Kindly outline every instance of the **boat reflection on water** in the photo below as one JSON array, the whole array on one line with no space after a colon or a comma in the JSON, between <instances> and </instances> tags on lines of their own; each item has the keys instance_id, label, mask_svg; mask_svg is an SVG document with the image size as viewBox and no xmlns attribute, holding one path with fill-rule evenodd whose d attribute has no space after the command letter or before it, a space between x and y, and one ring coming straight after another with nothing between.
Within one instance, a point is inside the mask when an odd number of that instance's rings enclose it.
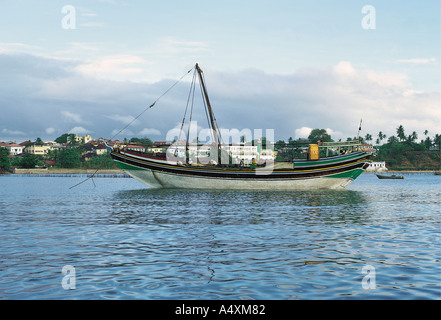
<instances>
[{"instance_id":1,"label":"boat reflection on water","mask_svg":"<svg viewBox=\"0 0 441 320\"><path fill-rule=\"evenodd\" d=\"M345 190L286 191L239 191L172 189L151 189L129 190L117 192L114 199L120 204L115 208L111 219L116 219L115 223L155 224L197 224L202 223L226 225L242 225L267 223L273 220L277 224L284 220L294 222L304 223L308 221L335 221L335 219L348 219L353 223L369 218L363 215L366 202L365 196L361 191Z\"/></svg>"}]
</instances>

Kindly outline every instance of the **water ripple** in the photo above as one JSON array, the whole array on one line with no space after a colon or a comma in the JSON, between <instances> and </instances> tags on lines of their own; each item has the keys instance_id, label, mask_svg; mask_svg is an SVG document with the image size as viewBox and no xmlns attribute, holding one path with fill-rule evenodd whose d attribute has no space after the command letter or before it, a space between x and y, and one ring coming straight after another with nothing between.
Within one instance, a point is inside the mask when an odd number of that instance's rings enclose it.
<instances>
[{"instance_id":1,"label":"water ripple","mask_svg":"<svg viewBox=\"0 0 441 320\"><path fill-rule=\"evenodd\" d=\"M382 182L371 175L362 175L351 190L302 192L232 192L146 189L133 179L98 179L96 188L85 185L75 189L68 188L76 182L75 178L0 177L0 187L5 193L0 203L0 299L391 299L440 299L440 220L441 188L436 176L408 176L400 186L391 181ZM76 287L72 290L64 290L62 268L67 265L75 266ZM365 275L361 269L371 265L375 271L375 289L367 289L362 286Z\"/></svg>"}]
</instances>

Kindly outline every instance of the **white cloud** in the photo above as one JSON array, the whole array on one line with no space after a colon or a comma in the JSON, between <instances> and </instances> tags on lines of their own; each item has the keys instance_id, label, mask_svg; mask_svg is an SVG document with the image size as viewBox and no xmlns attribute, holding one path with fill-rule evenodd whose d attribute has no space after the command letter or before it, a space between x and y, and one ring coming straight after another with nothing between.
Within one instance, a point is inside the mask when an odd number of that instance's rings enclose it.
<instances>
[{"instance_id":1,"label":"white cloud","mask_svg":"<svg viewBox=\"0 0 441 320\"><path fill-rule=\"evenodd\" d=\"M128 129L125 130L121 132L121 129L113 129L111 132L112 139L114 138L121 139L121 137L127 137L134 136L134 132Z\"/></svg>"},{"instance_id":2,"label":"white cloud","mask_svg":"<svg viewBox=\"0 0 441 320\"><path fill-rule=\"evenodd\" d=\"M420 134L426 129L433 135L440 133L438 125L441 121L440 92L416 89L406 74L400 73L361 70L347 61L324 68L302 69L290 74L272 74L250 69L239 72L223 72L208 70L205 75L211 102L219 127L228 129L235 128L240 132L245 129L274 129L276 140L292 137L307 137L311 128L327 128L335 141L356 135L360 119L363 118L362 137L368 132L374 136L380 131L389 136L396 134L396 129L401 123L409 132L416 131ZM134 119L131 115L137 115L171 86L178 78L166 79L154 83L123 81L98 78L90 74L75 72L75 67L83 64L78 61L45 58L40 56L8 53L0 55L0 68L2 72L0 79L0 94L4 106L0 120L0 132L5 136L8 132L18 134L27 139L26 133L49 133L56 127L56 132L63 133L73 127L80 134L91 133L87 128L93 128L94 135L110 138L109 133L120 123L122 127ZM122 138L142 135L164 135L181 121L188 97L189 83L183 82L176 86L153 107L121 134ZM198 122L198 129L207 127L204 109L196 97L192 120ZM28 136L33 141L36 136ZM191 73L186 79L191 79Z\"/></svg>"},{"instance_id":3,"label":"white cloud","mask_svg":"<svg viewBox=\"0 0 441 320\"><path fill-rule=\"evenodd\" d=\"M334 72L339 73L337 74L349 75L354 74L355 70L349 61L342 61L337 64L337 65L333 67Z\"/></svg>"},{"instance_id":4,"label":"white cloud","mask_svg":"<svg viewBox=\"0 0 441 320\"><path fill-rule=\"evenodd\" d=\"M303 138L307 138L310 134L313 129L308 127L302 127L298 129L295 129L294 134L295 139Z\"/></svg>"},{"instance_id":5,"label":"white cloud","mask_svg":"<svg viewBox=\"0 0 441 320\"><path fill-rule=\"evenodd\" d=\"M158 130L153 128L145 128L141 130L138 134L144 136L155 135L159 135L162 133Z\"/></svg>"},{"instance_id":6,"label":"white cloud","mask_svg":"<svg viewBox=\"0 0 441 320\"><path fill-rule=\"evenodd\" d=\"M46 134L52 134L56 131L53 127L49 127L45 129Z\"/></svg>"},{"instance_id":7,"label":"white cloud","mask_svg":"<svg viewBox=\"0 0 441 320\"><path fill-rule=\"evenodd\" d=\"M433 58L418 58L408 59L404 59L396 60L400 63L420 64L422 64L436 63L438 59L431 57Z\"/></svg>"},{"instance_id":8,"label":"white cloud","mask_svg":"<svg viewBox=\"0 0 441 320\"><path fill-rule=\"evenodd\" d=\"M106 115L105 117L112 120L119 122L120 122L127 125L128 124L134 121L135 118L133 116L127 115L123 115L115 114L113 115Z\"/></svg>"},{"instance_id":9,"label":"white cloud","mask_svg":"<svg viewBox=\"0 0 441 320\"><path fill-rule=\"evenodd\" d=\"M251 122L255 127L275 129L276 139L286 139L294 133L295 137L306 137L311 128L327 128L334 140L343 139L356 136L360 119L364 119L361 135L369 133L375 136L380 131L389 135L396 135L396 129L400 124L412 131L422 132L426 129L432 132L439 132L439 123L441 122L440 91L416 91L406 75L401 73L359 70L348 62L340 62L336 66L318 69L302 69L290 75L268 74L254 70L247 70L241 73L218 73L205 75L212 96L220 107L215 109L217 119L222 126L241 127L250 127Z\"/></svg>"},{"instance_id":10,"label":"white cloud","mask_svg":"<svg viewBox=\"0 0 441 320\"><path fill-rule=\"evenodd\" d=\"M61 113L66 121L69 122L80 123L84 122L83 121L80 115L73 113L72 113L68 111L62 111Z\"/></svg>"},{"instance_id":11,"label":"white cloud","mask_svg":"<svg viewBox=\"0 0 441 320\"><path fill-rule=\"evenodd\" d=\"M338 141L340 138L343 141L345 141L347 137L340 131L336 131L330 128L325 128L326 132L331 136L334 141Z\"/></svg>"},{"instance_id":12,"label":"white cloud","mask_svg":"<svg viewBox=\"0 0 441 320\"><path fill-rule=\"evenodd\" d=\"M34 52L40 49L40 47L23 43L15 42L14 43L10 42L11 43L0 43L0 53L6 53L25 52L27 51Z\"/></svg>"},{"instance_id":13,"label":"white cloud","mask_svg":"<svg viewBox=\"0 0 441 320\"><path fill-rule=\"evenodd\" d=\"M2 128L2 133L4 134L15 135L13 136L18 135L24 135L26 134L22 131L16 130L12 130L4 128L3 130Z\"/></svg>"},{"instance_id":14,"label":"white cloud","mask_svg":"<svg viewBox=\"0 0 441 320\"><path fill-rule=\"evenodd\" d=\"M123 80L128 80L130 77L126 79L122 76L132 76L143 72L145 67L152 63L138 56L122 54L124 55L120 55L106 56L87 61L77 66L75 70L86 75L104 78Z\"/></svg>"},{"instance_id":15,"label":"white cloud","mask_svg":"<svg viewBox=\"0 0 441 320\"><path fill-rule=\"evenodd\" d=\"M70 135L72 133L79 135L89 134L93 132L80 126L76 126L78 127L75 127L70 130L69 131Z\"/></svg>"}]
</instances>

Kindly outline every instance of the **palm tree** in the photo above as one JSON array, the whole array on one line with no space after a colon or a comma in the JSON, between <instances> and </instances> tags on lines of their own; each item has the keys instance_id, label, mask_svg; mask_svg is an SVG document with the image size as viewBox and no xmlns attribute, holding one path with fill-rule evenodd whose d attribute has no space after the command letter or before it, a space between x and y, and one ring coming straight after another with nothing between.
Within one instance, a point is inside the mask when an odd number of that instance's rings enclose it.
<instances>
[{"instance_id":1,"label":"palm tree","mask_svg":"<svg viewBox=\"0 0 441 320\"><path fill-rule=\"evenodd\" d=\"M382 140L386 138L386 135L382 133L382 132L381 130L378 134L378 138L381 143L382 141Z\"/></svg>"},{"instance_id":2,"label":"palm tree","mask_svg":"<svg viewBox=\"0 0 441 320\"><path fill-rule=\"evenodd\" d=\"M441 136L440 134L436 134L433 141L433 144L437 145L439 150L441 151L440 145L441 143Z\"/></svg>"},{"instance_id":3,"label":"palm tree","mask_svg":"<svg viewBox=\"0 0 441 320\"><path fill-rule=\"evenodd\" d=\"M425 141L424 139L424 144L426 148L427 149L429 150L433 143L430 137L426 137Z\"/></svg>"},{"instance_id":4,"label":"palm tree","mask_svg":"<svg viewBox=\"0 0 441 320\"><path fill-rule=\"evenodd\" d=\"M44 144L43 140L39 137L38 137L35 142L36 145L40 145L40 146L44 145Z\"/></svg>"},{"instance_id":5,"label":"palm tree","mask_svg":"<svg viewBox=\"0 0 441 320\"><path fill-rule=\"evenodd\" d=\"M399 139L396 137L392 135L392 136L389 137L387 141L389 142L387 143L394 143L399 142Z\"/></svg>"},{"instance_id":6,"label":"palm tree","mask_svg":"<svg viewBox=\"0 0 441 320\"><path fill-rule=\"evenodd\" d=\"M407 140L406 139L406 135L405 137L404 129L402 125L400 125L397 129L397 135L400 140L401 141Z\"/></svg>"},{"instance_id":7,"label":"palm tree","mask_svg":"<svg viewBox=\"0 0 441 320\"><path fill-rule=\"evenodd\" d=\"M370 141L372 141L372 135L368 133L365 135L365 140L369 142Z\"/></svg>"}]
</instances>

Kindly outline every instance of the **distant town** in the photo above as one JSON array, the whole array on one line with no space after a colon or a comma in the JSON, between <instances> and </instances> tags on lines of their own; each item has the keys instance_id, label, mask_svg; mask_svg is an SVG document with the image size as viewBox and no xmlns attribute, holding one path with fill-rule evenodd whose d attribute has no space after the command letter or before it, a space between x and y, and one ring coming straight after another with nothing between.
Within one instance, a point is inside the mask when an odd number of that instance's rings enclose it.
<instances>
[{"instance_id":1,"label":"distant town","mask_svg":"<svg viewBox=\"0 0 441 320\"><path fill-rule=\"evenodd\" d=\"M116 165L108 155L108 151L115 148L149 153L163 157L173 143L162 141L153 141L148 138L134 138L121 140L113 140L102 138L94 138L90 135L81 136L74 134L65 133L52 141L44 141L38 137L35 141L26 141L19 143L13 141L5 142L0 142L0 173L12 171L16 168L50 168L105 169L117 169ZM372 168L399 170L439 170L441 166L441 157L440 153L441 135L437 134L431 139L426 129L424 133L425 139L418 142L418 135L414 132L410 135L405 135L403 126L398 126L397 131L397 136L389 136L386 143L380 144L387 137L380 131L375 145L365 143L374 140L371 134L367 134L363 137L348 138L347 142L358 138L362 143L362 148L376 153L375 163ZM241 138L241 143L233 144L222 148L231 155L234 160L242 161L246 164L251 162L255 158L263 160L273 159L281 162L292 161L294 149L298 156L305 151L301 148L292 148L300 144L315 143L319 141L329 142L333 141L330 135L323 129L314 129L308 138L295 140L289 137L288 142L281 140L277 141L273 144L273 148L266 148L266 138L249 141L245 141L245 137ZM202 158L211 152L210 145L199 146L197 148L185 141L178 141L173 144L175 153L181 153L180 157L187 152Z\"/></svg>"},{"instance_id":2,"label":"distant town","mask_svg":"<svg viewBox=\"0 0 441 320\"><path fill-rule=\"evenodd\" d=\"M150 152L165 152L164 148L171 145L163 142L154 142L146 138L142 139L134 138L129 141L112 140L103 138L93 139L91 135L80 136L75 134L64 134L53 141L44 141L38 138L34 141L25 141L20 143L12 142L0 142L0 150L7 150L0 154L4 158L0 159L0 170L8 170L12 167L27 168L43 167L50 168L82 168L87 169L96 168L102 166L102 162L106 162L103 167L106 168L116 168L113 163L107 156L108 150L114 148L124 148L135 151Z\"/></svg>"},{"instance_id":3,"label":"distant town","mask_svg":"<svg viewBox=\"0 0 441 320\"><path fill-rule=\"evenodd\" d=\"M12 142L0 142L0 148L3 148L3 160L0 160L0 169L9 170L16 168L74 168L89 169L98 168L111 169L116 167L112 160L107 156L110 149L124 149L142 152L163 156L172 148L171 152L180 157L184 156L186 152L197 158L206 157L211 153L214 146L209 144L196 146L185 141L178 141L173 143L162 141L153 141L148 138L132 138L124 141L101 138L95 139L90 135L63 134L54 141L44 141L38 138L34 141L25 141L20 143ZM233 162L249 164L255 159L262 161L277 159L275 161L290 161L292 157L290 145L294 142L290 137L289 143L280 140L274 148L267 148L265 138L245 142L244 136L242 142L221 147L231 155ZM306 148L297 150L299 156L303 152L306 158ZM371 145L365 144L365 148L375 151ZM305 143L309 141L305 139L304 141L295 141Z\"/></svg>"},{"instance_id":4,"label":"distant town","mask_svg":"<svg viewBox=\"0 0 441 320\"><path fill-rule=\"evenodd\" d=\"M20 143L12 142L0 142L0 147L7 151L2 156L7 159L0 160L0 168L7 170L13 168L33 168L37 167L54 168L77 168L90 169L100 167L109 169L115 167L114 163L107 157L108 150L125 148L125 149L134 151L165 155L172 143L163 141L152 141L148 138L131 138L130 140L124 139L124 141L107 139L103 138L93 139L91 135L79 136L75 134L64 134L53 141L42 141L39 137L34 141L25 141ZM278 154L272 150L262 150L260 140L256 140L255 143L240 144L228 146L228 151L246 163L251 163L252 159L258 157L263 160L268 159L272 159ZM199 146L197 149L190 145L189 152L194 154L198 157L205 156L211 152L211 146ZM176 153L180 156L185 153L186 141L179 141L174 144Z\"/></svg>"}]
</instances>

